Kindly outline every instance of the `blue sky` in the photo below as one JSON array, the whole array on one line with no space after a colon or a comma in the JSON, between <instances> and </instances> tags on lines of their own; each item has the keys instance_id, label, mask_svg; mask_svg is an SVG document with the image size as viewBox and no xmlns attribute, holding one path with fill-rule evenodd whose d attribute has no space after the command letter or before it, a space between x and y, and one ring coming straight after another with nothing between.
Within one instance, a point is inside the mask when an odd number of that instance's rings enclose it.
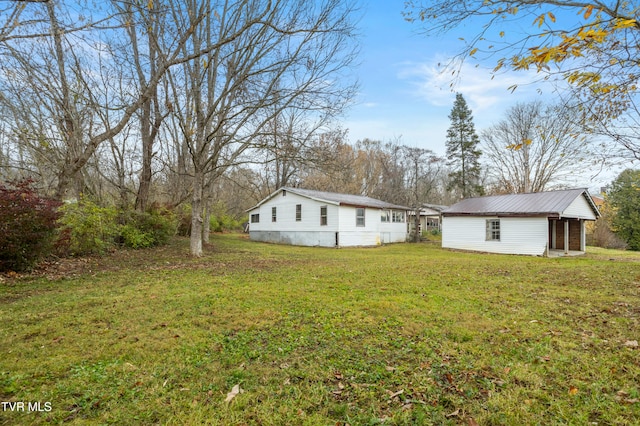
<instances>
[{"instance_id":1,"label":"blue sky","mask_svg":"<svg viewBox=\"0 0 640 426\"><path fill-rule=\"evenodd\" d=\"M476 28L469 26L439 37L428 37L418 33L419 27L404 20L402 16L403 1L371 0L365 4L360 25L362 46L358 73L361 87L356 105L349 110L344 122L351 143L367 138L384 142L398 140L404 145L429 149L444 157L446 134L450 121L448 116L452 108L456 92L461 92L472 111L477 133L501 120L509 107L517 103L537 100L552 101L554 96L552 84L534 83L541 78L534 72L504 72L492 79L490 74L496 62L488 62L482 66L471 60L463 64L460 78L452 89L452 77L450 72L442 73L437 63L446 63L464 47L459 38L475 34ZM574 182L565 182L570 186L598 189L612 181L622 169L618 168L603 171L594 177L594 168L585 168L585 176L575 176ZM519 86L514 92L508 88L514 84ZM513 29L524 32L530 28Z\"/></svg>"},{"instance_id":2,"label":"blue sky","mask_svg":"<svg viewBox=\"0 0 640 426\"><path fill-rule=\"evenodd\" d=\"M506 73L492 80L490 73L495 64L477 67L471 62L463 64L461 78L452 89L450 85L452 81L451 73L442 73L437 63L444 63L454 56L463 46L458 37L466 35L459 31L437 38L418 34L418 26L405 21L401 14L403 7L402 2L382 1L370 1L364 8L360 29L362 33L361 63L358 72L361 88L357 103L349 112L344 125L349 129L349 138L352 143L365 138L387 141L399 138L402 144L430 149L440 155L444 155L446 131L450 124L448 117L454 102L456 92L462 93L473 113L477 131L487 127L499 120L508 107L519 101L539 99L540 95L530 83L535 77L535 73ZM513 93L507 88L518 83L518 89Z\"/></svg>"}]
</instances>

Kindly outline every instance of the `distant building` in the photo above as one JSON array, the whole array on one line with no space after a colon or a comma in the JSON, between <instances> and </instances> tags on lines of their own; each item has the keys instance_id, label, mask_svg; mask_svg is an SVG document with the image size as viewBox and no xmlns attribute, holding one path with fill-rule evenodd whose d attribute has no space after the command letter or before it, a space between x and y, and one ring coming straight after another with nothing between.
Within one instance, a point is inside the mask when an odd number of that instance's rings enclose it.
<instances>
[{"instance_id":1,"label":"distant building","mask_svg":"<svg viewBox=\"0 0 640 426\"><path fill-rule=\"evenodd\" d=\"M418 232L420 233L434 230L441 231L441 212L448 207L443 205L430 204L424 203L420 211L420 220ZM410 231L412 231L415 225L415 211L411 210L408 214L409 214L408 222Z\"/></svg>"}]
</instances>

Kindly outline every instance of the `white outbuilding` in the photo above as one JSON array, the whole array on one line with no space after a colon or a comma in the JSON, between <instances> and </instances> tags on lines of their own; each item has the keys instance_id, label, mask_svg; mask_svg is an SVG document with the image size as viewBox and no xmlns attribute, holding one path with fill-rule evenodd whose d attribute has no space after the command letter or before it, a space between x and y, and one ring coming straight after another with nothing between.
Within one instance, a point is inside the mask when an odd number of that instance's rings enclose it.
<instances>
[{"instance_id":1,"label":"white outbuilding","mask_svg":"<svg viewBox=\"0 0 640 426\"><path fill-rule=\"evenodd\" d=\"M409 208L389 203L368 197L287 187L282 187L264 199L249 211L249 235L252 240L306 246L340 247L355 246L374 246L388 243L405 242L407 238L407 226L406 219Z\"/></svg>"},{"instance_id":2,"label":"white outbuilding","mask_svg":"<svg viewBox=\"0 0 640 426\"><path fill-rule=\"evenodd\" d=\"M482 197L466 199L442 211L442 246L448 248L495 253L532 255L539 256L577 254L585 252L585 221L594 221L601 215L587 189L571 189L536 193L516 194Z\"/></svg>"}]
</instances>

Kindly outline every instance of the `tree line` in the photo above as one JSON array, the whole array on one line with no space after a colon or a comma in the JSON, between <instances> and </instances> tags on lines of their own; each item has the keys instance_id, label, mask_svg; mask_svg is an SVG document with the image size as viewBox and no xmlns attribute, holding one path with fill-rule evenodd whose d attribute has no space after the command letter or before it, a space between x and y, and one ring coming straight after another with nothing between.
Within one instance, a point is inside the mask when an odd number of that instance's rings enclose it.
<instances>
[{"instance_id":1,"label":"tree line","mask_svg":"<svg viewBox=\"0 0 640 426\"><path fill-rule=\"evenodd\" d=\"M212 211L243 219L246 209L283 185L365 195L417 209L424 203L450 205L462 198L490 193L536 192L563 186L563 180L595 158L586 137L584 110L534 102L516 105L504 113L504 119L477 134L471 111L461 93L457 94L449 118L452 122L445 139L446 157L396 141L367 139L348 144L348 130L340 128L340 116L354 100L358 85L353 71L358 49L355 5L346 0L305 1L301 0L188 0L110 1L94 5L81 0L0 2L0 178L6 182L26 177L37 180L40 191L58 200L88 200L99 206L113 206L122 211L148 212L159 207L188 211L192 255L199 256L208 240ZM635 145L619 138L635 156ZM133 242L143 237L128 231Z\"/></svg>"},{"instance_id":2,"label":"tree line","mask_svg":"<svg viewBox=\"0 0 640 426\"><path fill-rule=\"evenodd\" d=\"M254 163L269 151L277 151L289 144L305 144L317 134L331 129L335 119L353 99L358 84L351 72L357 49L354 26L354 6L347 0L325 0L318 2L274 0L183 0L111 1L96 4L81 0L4 2L0 6L0 164L3 179L27 176L36 178L42 187L59 200L78 199L82 196L102 198L108 195L124 208L132 205L142 212L155 200L175 205L187 202L191 205L191 253L201 255L207 212L220 179L244 164Z\"/></svg>"}]
</instances>

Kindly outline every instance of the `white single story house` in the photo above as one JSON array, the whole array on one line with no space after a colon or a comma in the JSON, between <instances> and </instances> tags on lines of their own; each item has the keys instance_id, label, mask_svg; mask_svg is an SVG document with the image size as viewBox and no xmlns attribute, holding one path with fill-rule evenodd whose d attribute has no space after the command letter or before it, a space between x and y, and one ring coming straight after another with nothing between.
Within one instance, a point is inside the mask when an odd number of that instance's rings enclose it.
<instances>
[{"instance_id":1,"label":"white single story house","mask_svg":"<svg viewBox=\"0 0 640 426\"><path fill-rule=\"evenodd\" d=\"M552 253L568 254L572 252L585 253L585 221L595 221L600 215L597 207L586 189L570 189L557 191L491 196L466 199L443 211L442 247L448 248L497 253L545 256Z\"/></svg>"},{"instance_id":2,"label":"white single story house","mask_svg":"<svg viewBox=\"0 0 640 426\"><path fill-rule=\"evenodd\" d=\"M354 246L374 246L386 243L405 242L407 238L406 207L392 204L368 197L287 187L283 187L274 192L248 211L249 215L249 234L251 240L307 246L341 247Z\"/></svg>"}]
</instances>

